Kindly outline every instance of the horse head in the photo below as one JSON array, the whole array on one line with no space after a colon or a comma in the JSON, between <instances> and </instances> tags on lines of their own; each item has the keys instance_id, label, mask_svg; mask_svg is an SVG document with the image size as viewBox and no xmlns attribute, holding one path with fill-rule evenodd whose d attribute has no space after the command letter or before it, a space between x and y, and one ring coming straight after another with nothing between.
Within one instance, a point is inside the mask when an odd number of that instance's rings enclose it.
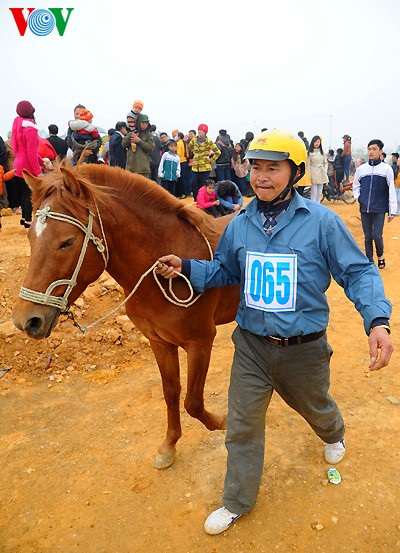
<instances>
[{"instance_id":1,"label":"horse head","mask_svg":"<svg viewBox=\"0 0 400 553\"><path fill-rule=\"evenodd\" d=\"M13 311L13 321L17 328L24 331L31 337L38 339L48 337L56 324L60 313L76 300L88 285L99 277L108 261L107 246L93 185L75 175L72 170L61 167L55 171L44 176L36 177L24 170L24 179L32 191L32 199L35 211L35 219L28 233L31 250L29 266Z\"/></svg>"}]
</instances>

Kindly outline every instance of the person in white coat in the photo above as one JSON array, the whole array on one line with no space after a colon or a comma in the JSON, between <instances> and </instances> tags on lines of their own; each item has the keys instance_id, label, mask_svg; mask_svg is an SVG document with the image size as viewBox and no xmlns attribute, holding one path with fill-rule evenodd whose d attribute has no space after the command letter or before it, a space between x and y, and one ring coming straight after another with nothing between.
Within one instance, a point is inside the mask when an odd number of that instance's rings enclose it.
<instances>
[{"instance_id":1,"label":"person in white coat","mask_svg":"<svg viewBox=\"0 0 400 553\"><path fill-rule=\"evenodd\" d=\"M306 168L309 173L311 181L311 200L319 203L320 201L323 185L328 183L329 181L327 173L328 165L327 158L323 151L322 146L321 137L317 135L312 138L308 151L307 156Z\"/></svg>"}]
</instances>

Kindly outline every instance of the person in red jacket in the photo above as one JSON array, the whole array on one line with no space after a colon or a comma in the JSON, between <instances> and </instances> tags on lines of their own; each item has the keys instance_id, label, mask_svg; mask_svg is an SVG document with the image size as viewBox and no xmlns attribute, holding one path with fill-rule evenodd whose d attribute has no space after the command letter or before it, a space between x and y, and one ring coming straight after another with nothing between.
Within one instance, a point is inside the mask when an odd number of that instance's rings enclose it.
<instances>
[{"instance_id":1,"label":"person in red jacket","mask_svg":"<svg viewBox=\"0 0 400 553\"><path fill-rule=\"evenodd\" d=\"M12 130L12 147L15 157L14 164L15 174L18 179L17 185L22 213L21 223L25 228L29 228L32 221L32 215L31 192L23 177L22 170L25 169L37 177L42 171L41 167L46 164L46 160L41 157L38 152L39 137L34 115L35 109L29 101L20 101L16 108L17 116L14 120Z\"/></svg>"},{"instance_id":2,"label":"person in red jacket","mask_svg":"<svg viewBox=\"0 0 400 553\"><path fill-rule=\"evenodd\" d=\"M216 219L219 215L219 214L223 216L226 215L226 211L217 198L214 181L210 179L207 179L204 186L199 189L197 196L196 203L196 207L204 209L207 213L211 214Z\"/></svg>"},{"instance_id":3,"label":"person in red jacket","mask_svg":"<svg viewBox=\"0 0 400 553\"><path fill-rule=\"evenodd\" d=\"M57 153L55 149L51 143L45 138L43 138L39 136L38 153L43 159L47 158L51 161L57 158Z\"/></svg>"}]
</instances>

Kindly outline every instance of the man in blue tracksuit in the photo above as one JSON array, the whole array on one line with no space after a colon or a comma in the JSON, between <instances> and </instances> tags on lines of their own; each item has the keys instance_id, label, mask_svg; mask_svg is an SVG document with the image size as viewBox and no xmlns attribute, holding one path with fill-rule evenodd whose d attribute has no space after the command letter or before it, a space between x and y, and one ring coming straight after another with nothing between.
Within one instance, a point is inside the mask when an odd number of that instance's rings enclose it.
<instances>
[{"instance_id":1,"label":"man in blue tracksuit","mask_svg":"<svg viewBox=\"0 0 400 553\"><path fill-rule=\"evenodd\" d=\"M240 516L253 508L259 489L263 467L265 438L265 415L274 390L307 421L316 434L325 442L325 459L328 464L339 463L345 454L344 423L338 407L329 394L331 349L325 336L330 311L325 294L332 276L354 303L364 320L365 330L368 336L372 370L377 370L387 365L393 350L389 334L390 302L386 299L378 270L362 253L342 221L335 213L321 205L303 198L292 187L305 173L306 150L301 138L286 131L276 129L262 133L252 141L246 154L251 163L250 182L256 196L230 223L222 236L212 261L184 260L170 254L159 259L158 272L169 279L180 272L189 277L194 288L201 292L207 288L240 283L241 295L236 320L238 325L233 334L235 348L229 392L226 443L228 455L222 506L209 515L205 523L205 530L211 534L221 534Z\"/></svg>"},{"instance_id":2,"label":"man in blue tracksuit","mask_svg":"<svg viewBox=\"0 0 400 553\"><path fill-rule=\"evenodd\" d=\"M380 139L373 139L368 144L368 154L369 162L358 167L355 174L353 185L354 197L359 200L362 225L365 241L365 249L368 259L373 262L373 241L375 245L379 269L385 268L383 233L385 214L388 213L388 222L392 221L397 211L397 203L393 169L387 164L381 161L381 156L384 145Z\"/></svg>"}]
</instances>

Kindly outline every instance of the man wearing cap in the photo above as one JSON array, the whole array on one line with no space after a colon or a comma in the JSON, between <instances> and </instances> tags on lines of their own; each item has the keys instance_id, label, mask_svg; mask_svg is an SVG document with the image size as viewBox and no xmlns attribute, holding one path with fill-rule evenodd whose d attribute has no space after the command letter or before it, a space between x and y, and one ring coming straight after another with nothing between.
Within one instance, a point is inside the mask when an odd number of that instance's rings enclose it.
<instances>
[{"instance_id":1,"label":"man wearing cap","mask_svg":"<svg viewBox=\"0 0 400 553\"><path fill-rule=\"evenodd\" d=\"M140 114L137 121L138 125L138 132L136 133L131 131L125 135L122 141L122 148L126 148L127 154L126 169L134 173L140 174L149 179L151 174L150 163L150 154L153 150L155 146L154 140L149 128L150 121L148 116L144 114Z\"/></svg>"},{"instance_id":2,"label":"man wearing cap","mask_svg":"<svg viewBox=\"0 0 400 553\"><path fill-rule=\"evenodd\" d=\"M205 123L198 126L198 136L193 137L188 146L193 155L192 174L191 186L194 200L196 200L198 191L204 185L210 174L212 162L217 160L221 153L215 143L207 137L208 127Z\"/></svg>"}]
</instances>

